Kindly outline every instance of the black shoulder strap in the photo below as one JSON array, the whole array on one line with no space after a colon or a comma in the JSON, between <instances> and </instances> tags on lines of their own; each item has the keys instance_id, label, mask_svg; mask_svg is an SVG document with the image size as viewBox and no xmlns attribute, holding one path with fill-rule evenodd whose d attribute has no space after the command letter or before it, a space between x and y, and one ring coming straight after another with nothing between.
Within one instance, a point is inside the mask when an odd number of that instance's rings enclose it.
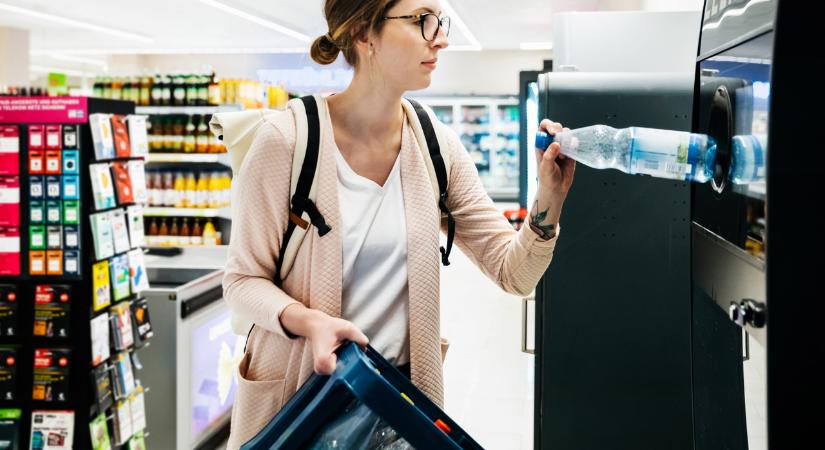
<instances>
[{"instance_id":1,"label":"black shoulder strap","mask_svg":"<svg viewBox=\"0 0 825 450\"><path fill-rule=\"evenodd\" d=\"M291 199L289 220L286 231L282 239L278 262L275 273L275 284L280 286L281 282L279 263L283 261L288 243L294 232L296 226L300 226L305 229L308 225L301 217L305 211L310 216L311 222L318 230L320 237L326 234L332 229L326 224L325 220L313 201L308 198L314 179L319 156L320 134L320 121L317 103L313 96L305 96L300 99L304 105L307 118L307 144L303 162L295 191Z\"/></svg>"},{"instance_id":2,"label":"black shoulder strap","mask_svg":"<svg viewBox=\"0 0 825 450\"><path fill-rule=\"evenodd\" d=\"M431 120L429 115L420 103L415 100L408 98L417 115L424 135L439 187L439 198L438 205L441 211L447 215L448 229L446 250L443 246L440 249L442 257L442 264L447 267L450 264L449 259L453 243L455 232L455 221L451 213L446 204L448 193L448 176L438 140Z\"/></svg>"}]
</instances>

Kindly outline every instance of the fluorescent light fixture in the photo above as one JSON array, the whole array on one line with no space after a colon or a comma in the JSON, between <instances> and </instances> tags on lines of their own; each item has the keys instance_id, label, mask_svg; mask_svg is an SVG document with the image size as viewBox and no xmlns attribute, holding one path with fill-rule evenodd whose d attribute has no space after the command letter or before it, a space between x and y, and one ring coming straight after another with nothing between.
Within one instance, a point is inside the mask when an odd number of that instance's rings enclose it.
<instances>
[{"instance_id":1,"label":"fluorescent light fixture","mask_svg":"<svg viewBox=\"0 0 825 450\"><path fill-rule=\"evenodd\" d=\"M36 73L61 73L70 76L87 77L89 78L94 77L98 74L72 69L55 67L35 65L30 65L30 71Z\"/></svg>"},{"instance_id":2,"label":"fluorescent light fixture","mask_svg":"<svg viewBox=\"0 0 825 450\"><path fill-rule=\"evenodd\" d=\"M452 50L454 51L479 51L483 48L475 36L470 30L466 24L452 7L447 0L442 0L441 3L444 14L450 16L452 26L456 26L468 40L471 44L468 46L455 46L459 48ZM451 50L450 46L445 50Z\"/></svg>"},{"instance_id":3,"label":"fluorescent light fixture","mask_svg":"<svg viewBox=\"0 0 825 450\"><path fill-rule=\"evenodd\" d=\"M281 48L259 47L229 47L223 48L206 47L202 48L94 48L47 50L38 50L37 52L49 53L58 52L74 55L162 55L166 54L170 55L187 54L282 54L309 53L309 47L287 47Z\"/></svg>"},{"instance_id":4,"label":"fluorescent light fixture","mask_svg":"<svg viewBox=\"0 0 825 450\"><path fill-rule=\"evenodd\" d=\"M215 0L198 0L207 5L246 20L276 31L296 39L300 41L308 43L313 40L311 37L295 30L249 13L238 9Z\"/></svg>"},{"instance_id":5,"label":"fluorescent light fixture","mask_svg":"<svg viewBox=\"0 0 825 450\"><path fill-rule=\"evenodd\" d=\"M140 41L153 44L154 40L146 36L135 33L128 32L115 29L59 16L40 12L3 3L0 3L0 10L3 10L65 25L111 35Z\"/></svg>"},{"instance_id":6,"label":"fluorescent light fixture","mask_svg":"<svg viewBox=\"0 0 825 450\"><path fill-rule=\"evenodd\" d=\"M520 44L520 50L550 50L554 47L552 42L524 42Z\"/></svg>"}]
</instances>

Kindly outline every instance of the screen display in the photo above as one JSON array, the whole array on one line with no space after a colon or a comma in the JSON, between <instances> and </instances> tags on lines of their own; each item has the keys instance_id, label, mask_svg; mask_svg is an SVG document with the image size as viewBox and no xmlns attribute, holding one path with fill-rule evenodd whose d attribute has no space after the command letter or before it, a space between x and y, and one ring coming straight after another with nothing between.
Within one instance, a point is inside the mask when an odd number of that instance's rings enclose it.
<instances>
[{"instance_id":1,"label":"screen display","mask_svg":"<svg viewBox=\"0 0 825 450\"><path fill-rule=\"evenodd\" d=\"M234 334L231 329L229 308L222 308L218 314L193 325L191 333L190 372L191 435L196 443L203 433L222 421L223 417L231 410L237 386L236 369L243 355L245 338Z\"/></svg>"}]
</instances>

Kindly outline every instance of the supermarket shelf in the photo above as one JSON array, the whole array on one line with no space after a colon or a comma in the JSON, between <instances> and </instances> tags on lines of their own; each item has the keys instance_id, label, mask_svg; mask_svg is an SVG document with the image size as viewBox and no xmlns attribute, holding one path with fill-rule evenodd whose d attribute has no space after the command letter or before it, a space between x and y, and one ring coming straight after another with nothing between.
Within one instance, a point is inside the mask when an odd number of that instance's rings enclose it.
<instances>
[{"instance_id":1,"label":"supermarket shelf","mask_svg":"<svg viewBox=\"0 0 825 450\"><path fill-rule=\"evenodd\" d=\"M213 114L219 112L239 111L243 109L241 104L224 104L226 105L212 106L139 106L135 108L136 114L156 115L169 114L182 114L186 115L205 114Z\"/></svg>"},{"instance_id":2,"label":"supermarket shelf","mask_svg":"<svg viewBox=\"0 0 825 450\"><path fill-rule=\"evenodd\" d=\"M145 160L149 163L218 163L230 167L230 159L228 153L170 153L150 153Z\"/></svg>"},{"instance_id":3,"label":"supermarket shelf","mask_svg":"<svg viewBox=\"0 0 825 450\"><path fill-rule=\"evenodd\" d=\"M185 208L163 207L144 207L144 216L149 217L214 217L227 219L231 219L230 207L222 208Z\"/></svg>"}]
</instances>

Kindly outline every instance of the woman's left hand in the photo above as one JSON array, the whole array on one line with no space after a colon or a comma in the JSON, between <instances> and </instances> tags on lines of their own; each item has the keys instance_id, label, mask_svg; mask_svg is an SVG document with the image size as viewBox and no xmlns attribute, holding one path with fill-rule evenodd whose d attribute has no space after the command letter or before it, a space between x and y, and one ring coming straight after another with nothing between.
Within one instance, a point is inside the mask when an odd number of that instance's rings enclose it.
<instances>
[{"instance_id":1,"label":"woman's left hand","mask_svg":"<svg viewBox=\"0 0 825 450\"><path fill-rule=\"evenodd\" d=\"M553 142L546 150L535 148L538 169L539 185L539 190L544 191L549 196L562 201L565 199L573 181L576 165L576 161L566 157L560 153L560 143ZM558 123L544 118L538 127L552 136L559 132L569 130Z\"/></svg>"}]
</instances>

